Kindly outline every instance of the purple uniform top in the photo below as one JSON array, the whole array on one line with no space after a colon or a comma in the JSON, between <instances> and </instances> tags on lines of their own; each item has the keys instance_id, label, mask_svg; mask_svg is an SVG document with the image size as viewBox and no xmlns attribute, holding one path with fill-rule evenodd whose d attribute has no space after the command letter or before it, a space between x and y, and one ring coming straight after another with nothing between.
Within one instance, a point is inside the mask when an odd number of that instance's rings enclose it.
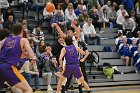
<instances>
[{"instance_id":1,"label":"purple uniform top","mask_svg":"<svg viewBox=\"0 0 140 93\"><path fill-rule=\"evenodd\" d=\"M14 37L12 35L8 37L7 36L6 40L5 40L0 52L0 62L2 62L10 64L15 66L16 68L17 66L17 65L20 59L22 51L21 48L20 43L21 37L18 36Z\"/></svg>"},{"instance_id":2,"label":"purple uniform top","mask_svg":"<svg viewBox=\"0 0 140 93\"><path fill-rule=\"evenodd\" d=\"M69 46L66 46L64 47L66 51L65 57L66 59L66 65L73 64L74 63L78 63L79 62L78 58L78 54L75 46L73 45Z\"/></svg>"}]
</instances>

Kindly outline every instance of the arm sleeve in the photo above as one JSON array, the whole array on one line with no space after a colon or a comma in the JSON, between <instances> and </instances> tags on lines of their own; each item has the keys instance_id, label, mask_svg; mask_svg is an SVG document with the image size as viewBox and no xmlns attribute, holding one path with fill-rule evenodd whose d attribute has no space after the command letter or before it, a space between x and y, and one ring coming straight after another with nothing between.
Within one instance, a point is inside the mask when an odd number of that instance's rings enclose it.
<instances>
[{"instance_id":1,"label":"arm sleeve","mask_svg":"<svg viewBox=\"0 0 140 93\"><path fill-rule=\"evenodd\" d=\"M87 46L86 45L83 41L79 41L79 45L81 45L83 49L83 51L88 50Z\"/></svg>"}]
</instances>

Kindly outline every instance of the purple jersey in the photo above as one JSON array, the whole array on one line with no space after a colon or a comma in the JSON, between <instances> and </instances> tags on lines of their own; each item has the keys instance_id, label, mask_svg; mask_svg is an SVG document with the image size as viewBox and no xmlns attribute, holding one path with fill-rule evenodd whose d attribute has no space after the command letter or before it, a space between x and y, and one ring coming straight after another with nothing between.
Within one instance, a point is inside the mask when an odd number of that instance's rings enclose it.
<instances>
[{"instance_id":1,"label":"purple jersey","mask_svg":"<svg viewBox=\"0 0 140 93\"><path fill-rule=\"evenodd\" d=\"M20 59L22 51L21 48L20 43L21 37L17 36L16 37L10 36L7 38L5 39L7 40L5 40L0 52L0 61L3 62L13 65L16 67L17 67L17 65Z\"/></svg>"},{"instance_id":2,"label":"purple jersey","mask_svg":"<svg viewBox=\"0 0 140 93\"><path fill-rule=\"evenodd\" d=\"M69 46L65 46L66 54L65 55L66 61L66 65L73 64L74 63L78 63L79 62L78 58L78 54L75 46L73 45Z\"/></svg>"}]
</instances>

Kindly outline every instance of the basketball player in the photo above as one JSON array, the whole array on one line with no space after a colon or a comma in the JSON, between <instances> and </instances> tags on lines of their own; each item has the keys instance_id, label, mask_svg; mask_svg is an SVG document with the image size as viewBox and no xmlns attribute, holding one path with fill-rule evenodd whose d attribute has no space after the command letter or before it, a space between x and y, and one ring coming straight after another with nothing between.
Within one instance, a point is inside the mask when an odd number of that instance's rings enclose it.
<instances>
[{"instance_id":1,"label":"basketball player","mask_svg":"<svg viewBox=\"0 0 140 93\"><path fill-rule=\"evenodd\" d=\"M61 53L59 59L60 67L62 67L62 58L65 57L66 61L66 66L64 70L62 72L63 77L60 78L57 86L57 92L60 93L61 89L62 83L65 79L70 77L71 74L75 74L74 75L83 85L87 91L87 93L91 93L91 91L88 85L85 81L83 77L81 70L80 72L80 67L78 63L79 59L78 61L78 52L84 55L85 55L85 52L78 47L75 47L75 45L73 45L73 42L72 37L66 37L65 40L65 42L67 46L64 46L64 48L62 48ZM83 60L82 58L81 60Z\"/></svg>"},{"instance_id":2,"label":"basketball player","mask_svg":"<svg viewBox=\"0 0 140 93\"><path fill-rule=\"evenodd\" d=\"M80 41L80 28L76 26L76 22L74 19L72 22L72 27L68 29L67 34L64 34L63 32L57 23L53 23L52 26L53 27L55 27L59 33L61 38L64 39L65 42L65 39L67 36L72 37L73 41L73 44L76 46L81 45L79 46L83 47L83 49L85 52L86 53L83 59L84 60L79 60L83 62L80 62L81 71L82 71L84 78L86 81L87 82L88 82L86 74L85 63L82 61L86 61L85 60L89 54L88 50L87 49L86 44L84 42ZM69 86L71 81L72 77L71 77L67 79L67 82L65 86L62 86L62 88L61 92L64 93ZM82 86L80 82L78 81L77 80L79 93L82 93Z\"/></svg>"},{"instance_id":3,"label":"basketball player","mask_svg":"<svg viewBox=\"0 0 140 93\"><path fill-rule=\"evenodd\" d=\"M32 89L31 88L23 76L18 72L17 68L16 68L19 61L22 55L22 51L26 51L25 50L29 53L28 54L29 59L33 59L34 58L34 54L31 48L27 39L23 38L21 38L22 36L22 25L19 23L18 23L13 26L13 35L11 35L2 41L0 43L0 89L2 89L5 81L7 81L9 85L17 88L21 90L22 90L23 93L33 93Z\"/></svg>"}]
</instances>

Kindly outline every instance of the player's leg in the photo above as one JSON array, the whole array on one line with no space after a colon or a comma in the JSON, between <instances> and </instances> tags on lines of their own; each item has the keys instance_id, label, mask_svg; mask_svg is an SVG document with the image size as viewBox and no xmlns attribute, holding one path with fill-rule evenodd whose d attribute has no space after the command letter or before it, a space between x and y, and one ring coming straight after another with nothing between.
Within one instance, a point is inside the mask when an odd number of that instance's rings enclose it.
<instances>
[{"instance_id":1,"label":"player's leg","mask_svg":"<svg viewBox=\"0 0 140 93\"><path fill-rule=\"evenodd\" d=\"M32 89L29 85L26 80L24 81L20 81L22 82L18 83L12 87L15 87L21 90L22 90L23 93L33 93Z\"/></svg>"},{"instance_id":2,"label":"player's leg","mask_svg":"<svg viewBox=\"0 0 140 93\"><path fill-rule=\"evenodd\" d=\"M67 81L67 77L62 83L61 93L65 93L66 89L65 86ZM59 72L55 72L57 73L53 73L60 79L62 77L63 79L63 75Z\"/></svg>"},{"instance_id":3,"label":"player's leg","mask_svg":"<svg viewBox=\"0 0 140 93\"><path fill-rule=\"evenodd\" d=\"M81 77L78 79L82 84L87 91L91 90L90 89L87 83L88 82L85 82L84 78L82 77L84 76Z\"/></svg>"},{"instance_id":4,"label":"player's leg","mask_svg":"<svg viewBox=\"0 0 140 93\"><path fill-rule=\"evenodd\" d=\"M59 93L61 90L62 85L63 81L65 81L66 78L63 76L61 76L58 82L57 87L57 92Z\"/></svg>"},{"instance_id":5,"label":"player's leg","mask_svg":"<svg viewBox=\"0 0 140 93\"><path fill-rule=\"evenodd\" d=\"M32 89L29 85L25 79L14 66L12 66L8 65L7 68L7 72L6 70L5 75L7 75L5 78L9 85L16 88L20 89L23 93L33 93Z\"/></svg>"},{"instance_id":6,"label":"player's leg","mask_svg":"<svg viewBox=\"0 0 140 93\"><path fill-rule=\"evenodd\" d=\"M69 78L72 72L71 70L71 66L67 66L63 69L62 74L62 75L59 80L57 86L57 92L59 93L61 90L62 85L66 78Z\"/></svg>"},{"instance_id":7,"label":"player's leg","mask_svg":"<svg viewBox=\"0 0 140 93\"><path fill-rule=\"evenodd\" d=\"M89 87L86 81L85 81L81 71L80 72L80 67L77 65L75 65L74 74L75 77L81 82L84 87L88 92L89 93L91 92Z\"/></svg>"}]
</instances>

